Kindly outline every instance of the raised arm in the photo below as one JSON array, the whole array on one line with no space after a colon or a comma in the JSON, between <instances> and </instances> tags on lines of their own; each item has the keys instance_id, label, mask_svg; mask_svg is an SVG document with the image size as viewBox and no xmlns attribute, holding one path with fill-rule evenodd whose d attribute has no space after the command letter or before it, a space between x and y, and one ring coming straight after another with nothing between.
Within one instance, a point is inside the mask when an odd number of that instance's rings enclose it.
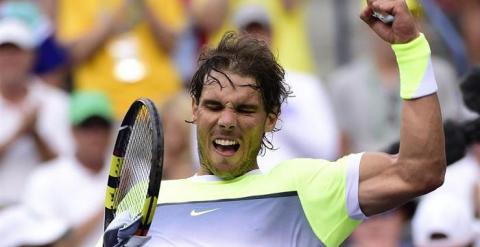
<instances>
[{"instance_id":1,"label":"raised arm","mask_svg":"<svg viewBox=\"0 0 480 247\"><path fill-rule=\"evenodd\" d=\"M428 193L440 186L443 182L445 170L445 155L444 138L440 108L436 92L436 84L431 63L429 46L423 35L419 32L414 19L403 0L369 0L367 5L360 17L385 41L391 43L396 55L399 66L401 86L401 96L404 100L401 119L400 142L400 149L399 154L393 156L380 153L364 153L360 164L359 199L361 208L367 216L383 212L398 206L417 196ZM372 16L373 11L396 16L393 24L389 25L381 22Z\"/></svg>"},{"instance_id":2,"label":"raised arm","mask_svg":"<svg viewBox=\"0 0 480 247\"><path fill-rule=\"evenodd\" d=\"M72 64L75 65L81 64L90 59L96 52L103 47L110 38L114 36L118 24L122 18L126 7L122 5L115 13L105 13L99 20L95 22L95 26L92 27L92 29L84 33L80 36L76 38L64 41L64 45L65 45L70 55Z\"/></svg>"},{"instance_id":3,"label":"raised arm","mask_svg":"<svg viewBox=\"0 0 480 247\"><path fill-rule=\"evenodd\" d=\"M144 14L145 20L149 26L155 40L158 46L167 54L171 54L175 48L175 44L178 38L181 31L178 27L175 26L170 23L167 23L158 16L157 16L153 9L146 0L141 1L142 5L141 7Z\"/></svg>"}]
</instances>

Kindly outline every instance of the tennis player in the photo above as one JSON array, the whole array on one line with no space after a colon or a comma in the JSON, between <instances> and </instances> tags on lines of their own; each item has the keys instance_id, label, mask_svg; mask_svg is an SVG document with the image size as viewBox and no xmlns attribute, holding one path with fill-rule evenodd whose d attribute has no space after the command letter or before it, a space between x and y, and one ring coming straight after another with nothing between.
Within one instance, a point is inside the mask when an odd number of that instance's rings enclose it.
<instances>
[{"instance_id":1,"label":"tennis player","mask_svg":"<svg viewBox=\"0 0 480 247\"><path fill-rule=\"evenodd\" d=\"M441 113L436 93L437 88L430 59L430 50L428 42L420 32L404 0L370 0L360 16L381 38L392 45L399 65L401 86L400 95L404 101L401 122L401 144L399 155L367 152L349 155L334 162L304 158L281 162L269 172L264 174L258 170L257 155L271 146L266 138L266 133L273 131L283 103L289 95L288 87L284 83L284 70L275 60L267 45L249 37L227 33L216 49L208 50L201 56L199 69L193 77L191 88L193 115L192 122L196 125L201 168L195 176L187 179L162 182L158 205L149 234L148 246L339 246L366 217L390 210L415 197L430 192L442 184L445 171L445 160ZM392 24L385 24L372 16L373 11L384 14L392 14L395 18Z\"/></svg>"}]
</instances>

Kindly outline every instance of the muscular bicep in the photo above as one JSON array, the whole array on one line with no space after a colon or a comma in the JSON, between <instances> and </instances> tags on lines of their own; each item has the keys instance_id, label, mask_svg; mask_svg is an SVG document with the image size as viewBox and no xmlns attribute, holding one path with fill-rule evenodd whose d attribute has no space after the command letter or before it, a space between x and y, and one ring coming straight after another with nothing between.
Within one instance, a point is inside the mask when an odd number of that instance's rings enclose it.
<instances>
[{"instance_id":1,"label":"muscular bicep","mask_svg":"<svg viewBox=\"0 0 480 247\"><path fill-rule=\"evenodd\" d=\"M359 200L360 206L364 214L369 216L384 212L393 208L409 200L415 196L415 190L410 187L413 186L403 179L398 168L399 164L397 163L398 159L397 155L390 155L383 153L374 153L370 152L363 155L360 163L359 186Z\"/></svg>"}]
</instances>

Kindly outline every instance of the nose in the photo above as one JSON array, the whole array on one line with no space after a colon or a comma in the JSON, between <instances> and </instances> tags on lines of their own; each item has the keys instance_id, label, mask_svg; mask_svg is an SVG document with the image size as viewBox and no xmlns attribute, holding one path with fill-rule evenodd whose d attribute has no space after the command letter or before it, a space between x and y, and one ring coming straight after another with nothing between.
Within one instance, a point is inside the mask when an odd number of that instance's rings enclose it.
<instances>
[{"instance_id":1,"label":"nose","mask_svg":"<svg viewBox=\"0 0 480 247\"><path fill-rule=\"evenodd\" d=\"M218 121L218 125L222 128L220 129L228 130L232 130L235 128L236 124L236 115L233 111L232 109L226 108L221 113Z\"/></svg>"}]
</instances>

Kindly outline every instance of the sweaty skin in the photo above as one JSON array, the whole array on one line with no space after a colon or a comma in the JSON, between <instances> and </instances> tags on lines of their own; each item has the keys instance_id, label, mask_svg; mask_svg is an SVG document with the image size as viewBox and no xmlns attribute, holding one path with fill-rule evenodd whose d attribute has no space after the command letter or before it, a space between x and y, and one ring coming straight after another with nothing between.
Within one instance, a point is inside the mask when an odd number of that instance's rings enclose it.
<instances>
[{"instance_id":1,"label":"sweaty skin","mask_svg":"<svg viewBox=\"0 0 480 247\"><path fill-rule=\"evenodd\" d=\"M264 132L270 132L273 128L277 119L274 114L267 115L262 100L260 92L255 89L256 82L253 78L238 75L225 70L224 74L213 71L206 81L198 104L193 101L193 119L197 126L198 145L201 165L199 175L213 174L223 179L231 179L258 168L256 157L260 149Z\"/></svg>"}]
</instances>

